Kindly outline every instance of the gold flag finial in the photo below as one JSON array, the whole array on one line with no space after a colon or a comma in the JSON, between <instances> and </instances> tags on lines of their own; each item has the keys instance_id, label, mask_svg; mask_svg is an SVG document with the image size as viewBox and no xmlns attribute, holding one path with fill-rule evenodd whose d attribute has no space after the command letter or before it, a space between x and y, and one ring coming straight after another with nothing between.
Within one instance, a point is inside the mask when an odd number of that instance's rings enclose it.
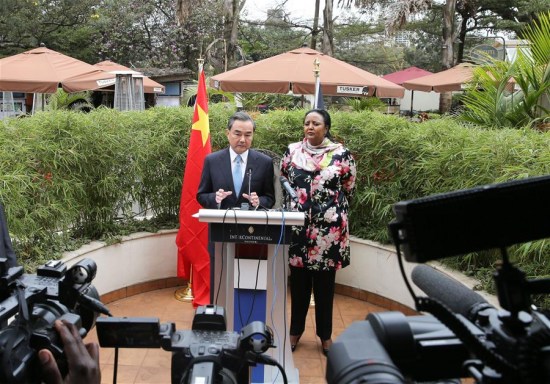
<instances>
[{"instance_id":1,"label":"gold flag finial","mask_svg":"<svg viewBox=\"0 0 550 384\"><path fill-rule=\"evenodd\" d=\"M315 77L319 77L320 69L320 62L318 58L315 58L313 62L314 66L313 72L314 72Z\"/></svg>"}]
</instances>

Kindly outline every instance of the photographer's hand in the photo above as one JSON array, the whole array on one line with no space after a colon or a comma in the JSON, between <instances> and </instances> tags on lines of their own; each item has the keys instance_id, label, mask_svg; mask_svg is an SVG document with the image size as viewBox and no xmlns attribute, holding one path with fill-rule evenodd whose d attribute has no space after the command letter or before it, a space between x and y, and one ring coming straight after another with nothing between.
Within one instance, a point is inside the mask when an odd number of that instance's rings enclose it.
<instances>
[{"instance_id":1,"label":"photographer's hand","mask_svg":"<svg viewBox=\"0 0 550 384\"><path fill-rule=\"evenodd\" d=\"M72 324L58 320L56 320L54 326L59 334L62 341L68 367L68 372L65 378L62 377L53 354L47 349L40 350L38 354L42 366L43 382L47 384L99 384L101 381L101 375L99 361L99 345L95 343L84 344L76 327Z\"/></svg>"}]
</instances>

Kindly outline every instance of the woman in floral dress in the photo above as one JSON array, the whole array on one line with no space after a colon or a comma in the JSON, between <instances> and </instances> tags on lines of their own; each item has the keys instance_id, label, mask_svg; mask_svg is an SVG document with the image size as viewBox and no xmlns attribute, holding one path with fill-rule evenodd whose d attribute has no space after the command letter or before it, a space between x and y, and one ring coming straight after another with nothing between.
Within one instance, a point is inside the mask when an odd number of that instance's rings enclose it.
<instances>
[{"instance_id":1,"label":"woman in floral dress","mask_svg":"<svg viewBox=\"0 0 550 384\"><path fill-rule=\"evenodd\" d=\"M321 340L323 351L326 355L331 344L333 303L336 271L349 265L350 261L350 251L348 225L349 200L355 189L356 167L350 151L341 144L331 140L330 131L331 120L329 113L324 110L314 109L306 113L304 120L304 139L300 142L290 144L285 152L281 164L281 174L287 178L298 196L298 203L292 203L292 209L305 213L305 225L293 227L289 253L291 296L291 310L290 343L293 352L304 330L312 288L315 301L316 334Z\"/></svg>"}]
</instances>

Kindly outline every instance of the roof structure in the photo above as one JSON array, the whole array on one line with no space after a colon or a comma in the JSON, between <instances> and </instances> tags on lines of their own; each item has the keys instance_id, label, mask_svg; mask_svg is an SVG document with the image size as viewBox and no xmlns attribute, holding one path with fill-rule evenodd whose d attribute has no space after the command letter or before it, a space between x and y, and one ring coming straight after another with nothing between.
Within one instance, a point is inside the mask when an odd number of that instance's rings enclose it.
<instances>
[{"instance_id":1,"label":"roof structure","mask_svg":"<svg viewBox=\"0 0 550 384\"><path fill-rule=\"evenodd\" d=\"M434 73L413 66L408 68L395 72L382 76L386 80L390 81L396 84L401 85L406 81L412 80L421 77L433 74Z\"/></svg>"},{"instance_id":2,"label":"roof structure","mask_svg":"<svg viewBox=\"0 0 550 384\"><path fill-rule=\"evenodd\" d=\"M143 74L143 73L133 69L131 69L120 64L108 60L97 63L94 66L104 71L112 74L123 73L130 73L134 76L143 76L143 84L145 93L164 93L165 87L161 84L151 79Z\"/></svg>"}]
</instances>

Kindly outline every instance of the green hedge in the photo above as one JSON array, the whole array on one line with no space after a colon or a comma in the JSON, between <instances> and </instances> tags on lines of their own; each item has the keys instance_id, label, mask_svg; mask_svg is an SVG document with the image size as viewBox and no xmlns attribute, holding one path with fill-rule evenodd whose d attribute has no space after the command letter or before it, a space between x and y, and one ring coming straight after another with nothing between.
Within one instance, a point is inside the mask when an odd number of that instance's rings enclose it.
<instances>
[{"instance_id":1,"label":"green hedge","mask_svg":"<svg viewBox=\"0 0 550 384\"><path fill-rule=\"evenodd\" d=\"M165 108L157 107L141 112L119 112L109 109L99 109L86 114L62 111L41 113L36 116L0 121L0 198L6 209L11 234L16 243L16 251L25 264L32 266L58 255L70 240L100 238L119 233L118 224L121 218L130 218L132 201L154 210L158 219L172 227L176 226L181 184L192 117L192 108ZM422 123L413 123L403 118L372 112L334 112L332 134L352 150L358 164L358 179L356 195L352 203L351 230L354 235L385 243L389 241L387 225L393 218L391 207L397 201L484 184L550 173L550 134L528 130L487 130L461 126L452 119L429 120ZM287 144L301 139L304 109L253 115L258 125L253 146L282 154ZM227 142L224 132L227 121L233 110L222 104L210 105L210 125L213 150L225 147ZM545 264L549 248L545 241L516 248L514 253L527 260L538 260ZM548 267L539 263L537 273L547 274Z\"/></svg>"}]
</instances>

